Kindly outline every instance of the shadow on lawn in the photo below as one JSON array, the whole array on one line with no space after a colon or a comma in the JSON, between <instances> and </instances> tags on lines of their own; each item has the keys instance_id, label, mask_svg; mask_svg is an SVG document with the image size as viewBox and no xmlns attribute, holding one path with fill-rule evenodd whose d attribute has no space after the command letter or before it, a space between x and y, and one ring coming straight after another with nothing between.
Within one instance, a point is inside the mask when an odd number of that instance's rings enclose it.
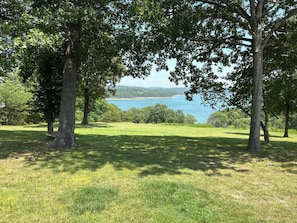
<instances>
[{"instance_id":1,"label":"shadow on lawn","mask_svg":"<svg viewBox=\"0 0 297 223\"><path fill-rule=\"evenodd\" d=\"M44 132L38 131L28 131L8 130L0 130L0 161L1 159L12 158L16 158L23 157L29 154L33 158L42 151L44 151L46 147L45 143L46 135Z\"/></svg>"},{"instance_id":2,"label":"shadow on lawn","mask_svg":"<svg viewBox=\"0 0 297 223\"><path fill-rule=\"evenodd\" d=\"M52 150L48 154L38 157L41 162L37 164L36 168L50 168L54 171L65 171L73 173L83 169L94 171L102 167L106 164L111 164L117 169L132 169L141 168L139 176L167 174L179 174L181 169L187 168L193 170L199 170L204 171L210 175L219 174L219 170L226 169L232 169L236 171L248 171L237 169L231 165L235 163L240 163L249 162L250 157L248 153L243 152L245 144L245 140L230 139L224 138L198 138L171 136L128 136L124 135L116 136L94 135L76 135L80 144L78 148L67 151L57 150Z\"/></svg>"},{"instance_id":3,"label":"shadow on lawn","mask_svg":"<svg viewBox=\"0 0 297 223\"><path fill-rule=\"evenodd\" d=\"M7 140L5 143L5 149L0 148L0 159L9 157L11 153L16 153L20 156L29 152L33 154L34 159L26 159L29 165L33 165L37 168L49 168L56 172L67 172L74 173L80 170L88 170L95 171L106 164L110 164L117 169L139 169L139 176L169 174L179 174L182 169L187 169L204 171L208 175L222 175L221 170L229 170L246 173L250 170L244 169L240 169L237 165L251 162L254 157L259 159L266 158L282 163L281 166L287 171L296 173L296 165L297 159L295 147L297 143L283 142L277 142L276 146L264 148L263 152L255 154L248 153L245 149L247 141L246 139L225 138L201 137L157 136L141 136L121 135L117 136L95 135L76 135L80 144L78 148L67 150L47 150L44 139L44 133L29 131L18 133L14 132L9 137L6 132ZM3 131L0 131L0 140L3 135ZM25 138L30 139L35 138L35 141L29 141ZM36 160L37 158L38 162L32 162ZM17 139L18 143L13 139Z\"/></svg>"}]
</instances>

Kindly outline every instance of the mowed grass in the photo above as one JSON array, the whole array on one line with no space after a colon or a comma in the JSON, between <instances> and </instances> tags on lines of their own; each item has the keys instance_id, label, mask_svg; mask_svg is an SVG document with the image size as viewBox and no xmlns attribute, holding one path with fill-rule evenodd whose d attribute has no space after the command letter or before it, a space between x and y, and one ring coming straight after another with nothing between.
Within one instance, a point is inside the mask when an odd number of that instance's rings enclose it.
<instances>
[{"instance_id":1,"label":"mowed grass","mask_svg":"<svg viewBox=\"0 0 297 223\"><path fill-rule=\"evenodd\" d=\"M14 127L0 126L0 222L116 222L155 223L196 222L283 222L297 222L297 132L290 132L290 138L282 138L282 132L271 132L271 145L263 146L263 152L252 154L246 151L249 130L205 128L193 126L161 125L121 123L111 124L96 123L85 127L77 125L76 136L80 147L73 149L47 149L51 142L45 139L46 125L18 126Z\"/></svg>"}]
</instances>

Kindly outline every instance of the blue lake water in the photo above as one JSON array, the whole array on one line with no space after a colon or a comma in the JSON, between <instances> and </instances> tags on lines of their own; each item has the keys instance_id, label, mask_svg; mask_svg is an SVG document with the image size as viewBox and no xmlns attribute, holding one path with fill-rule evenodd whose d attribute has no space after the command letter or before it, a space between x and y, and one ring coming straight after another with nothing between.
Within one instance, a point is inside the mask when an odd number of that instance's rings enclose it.
<instances>
[{"instance_id":1,"label":"blue lake water","mask_svg":"<svg viewBox=\"0 0 297 223\"><path fill-rule=\"evenodd\" d=\"M213 109L202 104L199 96L195 96L193 101L187 101L184 95L179 95L171 98L159 98L137 99L127 99L123 100L111 99L107 99L108 102L115 105L121 109L122 110L127 110L133 107L136 108L144 108L142 107L152 106L158 103L167 105L170 109L176 110L180 109L181 110L186 114L190 114L194 116L196 119L198 123L206 123L208 118L210 114L214 113L216 110Z\"/></svg>"}]
</instances>

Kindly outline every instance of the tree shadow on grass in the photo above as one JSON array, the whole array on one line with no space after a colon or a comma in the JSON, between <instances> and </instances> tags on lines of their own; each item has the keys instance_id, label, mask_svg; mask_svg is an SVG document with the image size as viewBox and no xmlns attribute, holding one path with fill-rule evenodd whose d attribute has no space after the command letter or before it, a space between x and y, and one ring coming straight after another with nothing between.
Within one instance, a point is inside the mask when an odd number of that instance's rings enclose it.
<instances>
[{"instance_id":1,"label":"tree shadow on grass","mask_svg":"<svg viewBox=\"0 0 297 223\"><path fill-rule=\"evenodd\" d=\"M27 156L29 156L34 159L37 154L39 154L46 149L46 144L45 142L46 136L45 132L37 131L32 131L0 130L0 161L1 159L12 158L17 158Z\"/></svg>"},{"instance_id":2,"label":"tree shadow on grass","mask_svg":"<svg viewBox=\"0 0 297 223\"><path fill-rule=\"evenodd\" d=\"M246 151L246 139L202 137L158 136L141 136L121 135L117 136L93 135L77 135L80 147L68 151L62 150L53 150L41 155L38 160L42 162L31 162L30 165L36 165L36 168L49 168L56 172L67 172L74 173L80 170L86 170L95 171L110 163L115 169L119 170L124 169L139 170L139 176L170 174L180 174L182 170L187 169L204 172L208 175L224 175L221 170L230 170L243 173L248 172L248 169L241 169L238 165L250 162L255 158L261 159L266 158L283 163L283 168L294 173L294 162L297 161L296 156L289 155L284 148L294 148L297 144L288 142L283 148L277 146L278 150L267 148L261 153L251 154Z\"/></svg>"},{"instance_id":3,"label":"tree shadow on grass","mask_svg":"<svg viewBox=\"0 0 297 223\"><path fill-rule=\"evenodd\" d=\"M222 139L221 144L222 142L227 146L217 148L218 143L217 139L203 138L197 138L170 136L128 136L124 135L116 136L94 135L77 135L80 144L79 148L68 150L52 150L45 154L41 154L37 159L42 162L30 163L38 168L49 168L56 172L67 172L74 173L80 170L88 170L95 171L110 163L116 170L141 168L139 176L167 174L179 174L182 169L200 170L206 172L210 175L215 174L219 174L219 170L233 168L226 162L248 162L248 156L243 152L239 152L244 146L243 141L237 140L236 145L229 142L235 143L233 139ZM238 151L236 157L229 152L234 150L233 146Z\"/></svg>"},{"instance_id":4,"label":"tree shadow on grass","mask_svg":"<svg viewBox=\"0 0 297 223\"><path fill-rule=\"evenodd\" d=\"M208 175L223 175L221 170L230 170L244 173L250 171L247 169L240 169L240 165L251 161L255 158L262 159L269 159L280 163L284 170L296 174L297 153L296 149L297 143L287 142L274 142L272 147L265 147L262 152L253 154L246 151L247 139L215 137L191 137L169 136L144 136L122 135L113 136L99 135L76 135L80 147L68 150L62 149L58 149L48 150L43 132L31 131L0 131L0 159L10 158L12 154L18 157L24 157L28 164L33 166L37 169L47 168L55 172L67 172L74 173L81 170L86 170L95 171L103 167L107 164L111 164L114 168L119 170L124 169L139 170L139 176L170 174L180 174L182 170L187 169L204 172Z\"/></svg>"},{"instance_id":5,"label":"tree shadow on grass","mask_svg":"<svg viewBox=\"0 0 297 223\"><path fill-rule=\"evenodd\" d=\"M249 136L249 133L234 132L225 132L225 134L240 135L245 136ZM273 138L285 138L283 136L275 135L270 135L272 134L269 135L270 139ZM264 137L263 133L262 135L261 133L261 137Z\"/></svg>"}]
</instances>

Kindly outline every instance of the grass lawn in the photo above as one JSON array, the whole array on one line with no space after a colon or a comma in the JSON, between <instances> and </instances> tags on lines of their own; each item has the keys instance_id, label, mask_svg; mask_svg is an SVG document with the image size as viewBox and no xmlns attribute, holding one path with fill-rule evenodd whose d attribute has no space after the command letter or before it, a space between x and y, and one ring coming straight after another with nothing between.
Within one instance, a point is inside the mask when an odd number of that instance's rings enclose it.
<instances>
[{"instance_id":1,"label":"grass lawn","mask_svg":"<svg viewBox=\"0 0 297 223\"><path fill-rule=\"evenodd\" d=\"M191 126L141 124L122 123L108 124L97 123L87 127L77 126L76 135L79 144L78 148L67 150L57 150L47 149L50 142L45 139L46 125L18 126L14 127L0 126L0 222L7 223L28 222L96 222L159 223L236 222L265 222L270 223L297 222L297 132L290 132L290 138L282 138L282 132L271 132L271 145L263 147L262 153L252 154L245 151L248 138L248 130L206 128Z\"/></svg>"}]
</instances>

